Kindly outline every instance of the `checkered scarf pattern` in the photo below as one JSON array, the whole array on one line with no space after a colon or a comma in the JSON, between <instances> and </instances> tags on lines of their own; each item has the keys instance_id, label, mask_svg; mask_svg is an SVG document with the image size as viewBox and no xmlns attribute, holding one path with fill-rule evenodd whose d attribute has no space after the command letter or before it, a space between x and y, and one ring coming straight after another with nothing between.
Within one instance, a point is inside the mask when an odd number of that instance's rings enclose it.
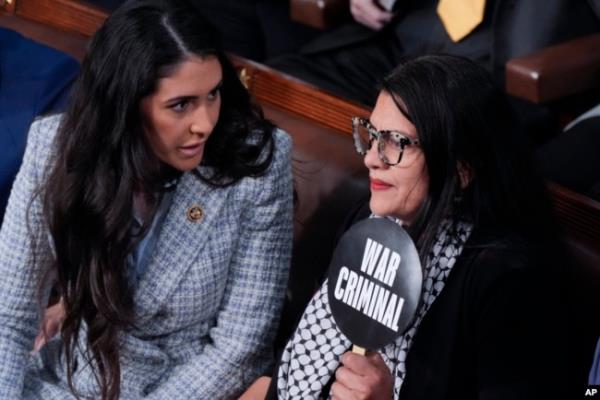
<instances>
[{"instance_id":1,"label":"checkered scarf pattern","mask_svg":"<svg viewBox=\"0 0 600 400\"><path fill-rule=\"evenodd\" d=\"M339 357L351 347L351 342L339 330L334 320L328 300L326 281L309 303L292 338L286 346L282 355L277 376L277 391L279 399L286 400L331 398L330 393L321 393L340 364ZM451 270L460 254L472 230L472 225L467 222L446 220L440 227L436 236L436 242L427 258L424 270L424 278L420 302L415 319L407 331L393 342L379 350L386 364L394 377L394 399L398 399L406 371L406 357L422 320L443 288Z\"/></svg>"}]
</instances>

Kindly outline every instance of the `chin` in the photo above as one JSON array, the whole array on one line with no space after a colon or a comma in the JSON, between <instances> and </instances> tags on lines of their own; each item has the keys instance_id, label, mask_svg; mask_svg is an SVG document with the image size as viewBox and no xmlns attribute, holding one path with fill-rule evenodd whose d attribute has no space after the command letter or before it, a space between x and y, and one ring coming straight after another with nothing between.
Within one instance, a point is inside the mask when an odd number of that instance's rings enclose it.
<instances>
[{"instance_id":1,"label":"chin","mask_svg":"<svg viewBox=\"0 0 600 400\"><path fill-rule=\"evenodd\" d=\"M410 213L403 209L398 210L398 205L393 205L389 203L386 199L382 199L372 195L370 201L370 208L372 213L378 216L385 217L391 217L400 219L403 223L408 225L414 218L414 213Z\"/></svg>"},{"instance_id":2,"label":"chin","mask_svg":"<svg viewBox=\"0 0 600 400\"><path fill-rule=\"evenodd\" d=\"M372 194L369 205L372 213L379 216L388 216L392 215L391 212L389 205L384 201L381 200L383 199L378 199L374 196Z\"/></svg>"},{"instance_id":3,"label":"chin","mask_svg":"<svg viewBox=\"0 0 600 400\"><path fill-rule=\"evenodd\" d=\"M188 172L193 170L197 168L200 164L202 160L201 158L198 160L192 160L190 159L182 161L183 160L178 160L178 162L174 162L170 164L173 167L181 172Z\"/></svg>"}]
</instances>

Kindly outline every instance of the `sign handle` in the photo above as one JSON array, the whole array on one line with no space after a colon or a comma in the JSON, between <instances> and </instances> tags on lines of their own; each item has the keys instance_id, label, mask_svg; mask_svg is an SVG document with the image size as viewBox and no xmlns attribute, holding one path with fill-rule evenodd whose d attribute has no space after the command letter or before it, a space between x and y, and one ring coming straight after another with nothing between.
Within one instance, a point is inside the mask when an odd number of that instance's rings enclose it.
<instances>
[{"instance_id":1,"label":"sign handle","mask_svg":"<svg viewBox=\"0 0 600 400\"><path fill-rule=\"evenodd\" d=\"M352 348L352 352L357 354L362 355L364 356L366 353L366 349L362 347L355 345L353 345Z\"/></svg>"}]
</instances>

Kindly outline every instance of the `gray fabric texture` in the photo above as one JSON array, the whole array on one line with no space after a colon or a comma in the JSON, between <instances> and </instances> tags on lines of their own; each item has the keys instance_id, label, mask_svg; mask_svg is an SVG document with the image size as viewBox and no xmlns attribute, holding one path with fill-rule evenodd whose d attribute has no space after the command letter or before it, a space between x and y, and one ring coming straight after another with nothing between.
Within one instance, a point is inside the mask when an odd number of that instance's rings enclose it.
<instances>
[{"instance_id":1,"label":"gray fabric texture","mask_svg":"<svg viewBox=\"0 0 600 400\"><path fill-rule=\"evenodd\" d=\"M191 173L185 173L180 179L151 257L134 293L135 328L121 333L121 363L122 399L222 399L235 397L271 364L271 344L276 328L287 281L292 241L292 209L291 140L284 132L278 130L275 134L275 152L272 164L263 176L245 178L229 188L210 188ZM35 121L31 129L24 161L13 188L0 237L0 382L0 399L74 399L66 386L65 367L59 340L50 341L39 354L29 355L42 313L39 300L39 286L52 261L52 254L38 196L29 207L33 193L43 180L51 159L50 154L60 117L55 116ZM97 397L98 389L85 355L86 344L81 342L81 350L76 354L77 370L73 380L77 389L84 396ZM195 204L204 209L204 218L196 223L187 219L187 210Z\"/></svg>"}]
</instances>

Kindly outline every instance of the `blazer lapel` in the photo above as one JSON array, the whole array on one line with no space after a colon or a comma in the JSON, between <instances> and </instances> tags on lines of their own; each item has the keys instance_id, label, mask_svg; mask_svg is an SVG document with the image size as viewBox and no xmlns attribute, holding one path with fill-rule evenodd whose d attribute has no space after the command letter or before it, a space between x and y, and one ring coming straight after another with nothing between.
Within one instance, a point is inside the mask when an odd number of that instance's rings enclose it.
<instances>
[{"instance_id":1,"label":"blazer lapel","mask_svg":"<svg viewBox=\"0 0 600 400\"><path fill-rule=\"evenodd\" d=\"M134 295L137 322L142 323L153 316L159 309L167 297L177 286L180 280L205 245L207 233L215 221L226 199L229 188L212 188L190 173L186 173L182 177L178 185L168 212L153 251L153 255ZM194 218L189 218L190 210L195 207L196 214L192 213ZM203 215L198 219L198 206L201 210Z\"/></svg>"}]
</instances>

